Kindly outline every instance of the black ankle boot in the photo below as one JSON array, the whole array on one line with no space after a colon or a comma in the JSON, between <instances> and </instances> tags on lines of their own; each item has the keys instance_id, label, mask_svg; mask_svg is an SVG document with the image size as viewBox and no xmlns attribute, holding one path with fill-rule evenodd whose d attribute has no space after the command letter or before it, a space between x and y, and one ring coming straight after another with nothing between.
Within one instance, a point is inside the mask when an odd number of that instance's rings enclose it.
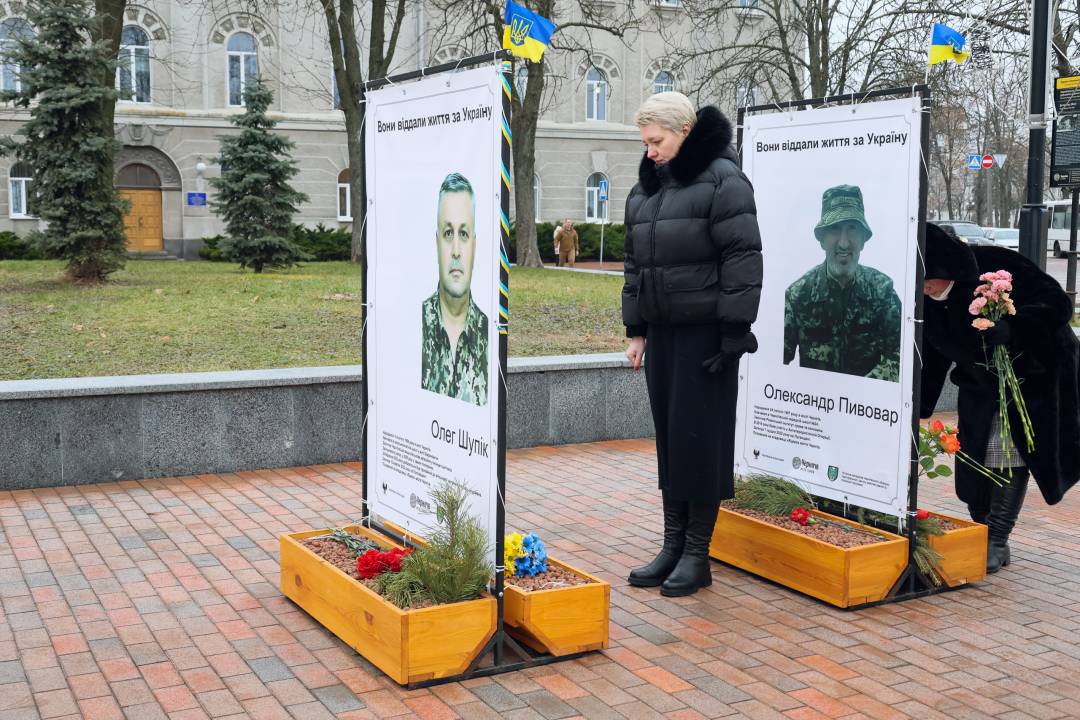
<instances>
[{"instance_id":1,"label":"black ankle boot","mask_svg":"<svg viewBox=\"0 0 1080 720\"><path fill-rule=\"evenodd\" d=\"M987 573L994 573L1010 563L1011 555L1007 540L1017 520L1025 499L1029 476L1028 468L1014 468L1009 483L1001 487L995 486L993 490L992 499L989 513L987 517L988 535Z\"/></svg>"},{"instance_id":2,"label":"black ankle boot","mask_svg":"<svg viewBox=\"0 0 1080 720\"><path fill-rule=\"evenodd\" d=\"M663 498L664 535L663 546L655 559L646 566L632 570L628 578L629 585L639 587L653 587L661 585L677 564L683 552L687 520L687 503L683 501L672 501L665 492Z\"/></svg>"},{"instance_id":3,"label":"black ankle boot","mask_svg":"<svg viewBox=\"0 0 1080 720\"><path fill-rule=\"evenodd\" d=\"M711 585L712 579L709 555L709 547L718 512L718 504L708 504L690 503L685 542L681 558L661 586L661 594L670 597L678 597L692 594L701 588Z\"/></svg>"}]
</instances>

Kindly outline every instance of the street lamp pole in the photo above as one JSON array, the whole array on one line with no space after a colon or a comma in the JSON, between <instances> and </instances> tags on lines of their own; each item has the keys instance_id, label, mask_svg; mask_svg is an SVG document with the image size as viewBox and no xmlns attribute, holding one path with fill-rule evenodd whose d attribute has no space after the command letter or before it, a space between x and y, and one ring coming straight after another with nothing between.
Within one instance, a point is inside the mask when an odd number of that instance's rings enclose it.
<instances>
[{"instance_id":1,"label":"street lamp pole","mask_svg":"<svg viewBox=\"0 0 1080 720\"><path fill-rule=\"evenodd\" d=\"M1020 251L1044 270L1046 265L1046 244L1049 213L1043 202L1043 185L1045 173L1045 152L1047 117L1046 107L1050 12L1050 0L1032 0L1030 43L1029 138L1027 172L1026 202L1021 211L1020 226Z\"/></svg>"}]
</instances>

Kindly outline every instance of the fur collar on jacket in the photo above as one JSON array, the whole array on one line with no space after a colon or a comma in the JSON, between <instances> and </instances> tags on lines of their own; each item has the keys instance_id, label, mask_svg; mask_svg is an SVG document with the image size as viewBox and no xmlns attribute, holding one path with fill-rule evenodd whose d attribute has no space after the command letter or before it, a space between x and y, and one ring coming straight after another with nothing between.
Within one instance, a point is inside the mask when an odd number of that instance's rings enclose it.
<instances>
[{"instance_id":1,"label":"fur collar on jacket","mask_svg":"<svg viewBox=\"0 0 1080 720\"><path fill-rule=\"evenodd\" d=\"M690 182L728 149L733 137L732 125L716 106L706 106L697 112L697 121L682 144L678 153L667 165L674 180L681 184ZM646 154L641 161L639 168L639 183L646 194L651 195L658 191L661 184L657 166Z\"/></svg>"}]
</instances>

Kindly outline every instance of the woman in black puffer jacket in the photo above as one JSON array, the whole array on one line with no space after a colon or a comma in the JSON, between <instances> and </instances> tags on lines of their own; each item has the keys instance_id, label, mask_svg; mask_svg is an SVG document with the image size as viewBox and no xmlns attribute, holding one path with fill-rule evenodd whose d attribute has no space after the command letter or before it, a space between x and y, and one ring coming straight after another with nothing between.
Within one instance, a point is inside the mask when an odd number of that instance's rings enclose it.
<instances>
[{"instance_id":1,"label":"woman in black puffer jacket","mask_svg":"<svg viewBox=\"0 0 1080 720\"><path fill-rule=\"evenodd\" d=\"M646 378L656 432L659 484L663 496L664 544L655 561L630 573L629 584L646 587L660 585L662 595L682 597L711 584L708 548L720 501L733 496L734 433L739 357L758 348L749 326L756 319L762 278L761 247L752 187L741 171L732 146L732 125L716 107L708 106L695 113L688 97L671 91L647 98L634 118L647 149L639 169L639 180L626 203L625 276L622 298L623 319L630 342L626 355L638 369L647 349Z\"/></svg>"}]
</instances>

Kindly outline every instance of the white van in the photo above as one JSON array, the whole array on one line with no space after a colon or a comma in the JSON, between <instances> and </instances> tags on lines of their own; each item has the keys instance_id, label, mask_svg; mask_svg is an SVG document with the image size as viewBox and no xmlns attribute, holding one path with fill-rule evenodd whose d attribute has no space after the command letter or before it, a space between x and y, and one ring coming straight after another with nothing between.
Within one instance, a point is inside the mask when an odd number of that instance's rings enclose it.
<instances>
[{"instance_id":1,"label":"white van","mask_svg":"<svg viewBox=\"0 0 1080 720\"><path fill-rule=\"evenodd\" d=\"M1047 201L1051 214L1048 236L1047 249L1052 251L1054 257L1060 258L1065 257L1064 251L1068 250L1070 239L1071 207L1071 199Z\"/></svg>"}]
</instances>

